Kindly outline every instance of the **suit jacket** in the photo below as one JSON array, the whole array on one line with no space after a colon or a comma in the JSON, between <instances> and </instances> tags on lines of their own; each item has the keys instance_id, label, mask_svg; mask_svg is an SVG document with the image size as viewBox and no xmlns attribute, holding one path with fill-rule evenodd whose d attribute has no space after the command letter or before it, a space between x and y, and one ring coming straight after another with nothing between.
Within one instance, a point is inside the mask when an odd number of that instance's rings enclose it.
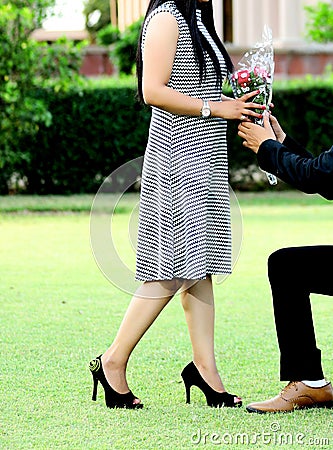
<instances>
[{"instance_id":1,"label":"suit jacket","mask_svg":"<svg viewBox=\"0 0 333 450\"><path fill-rule=\"evenodd\" d=\"M329 200L333 200L333 145L329 151L322 152L318 157L314 156L290 137L288 135L282 144L274 140L270 139L263 142L258 150L257 157L259 166L264 170L275 175L285 182L306 193L310 194L317 193Z\"/></svg>"}]
</instances>

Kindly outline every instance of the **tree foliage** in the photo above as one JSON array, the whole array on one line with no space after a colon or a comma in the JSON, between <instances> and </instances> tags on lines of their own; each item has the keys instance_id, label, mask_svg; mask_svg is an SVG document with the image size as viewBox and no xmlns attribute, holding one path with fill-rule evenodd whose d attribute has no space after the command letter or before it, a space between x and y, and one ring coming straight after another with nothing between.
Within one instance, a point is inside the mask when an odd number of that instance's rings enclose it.
<instances>
[{"instance_id":1,"label":"tree foliage","mask_svg":"<svg viewBox=\"0 0 333 450\"><path fill-rule=\"evenodd\" d=\"M119 28L115 26L110 23L106 26L97 32L96 39L97 44L100 45L104 46L108 46L114 43L120 39L120 33Z\"/></svg>"},{"instance_id":2,"label":"tree foliage","mask_svg":"<svg viewBox=\"0 0 333 450\"><path fill-rule=\"evenodd\" d=\"M320 2L315 6L306 6L305 9L308 17L308 21L306 27L307 37L316 42L322 43L333 42L333 1L329 2Z\"/></svg>"},{"instance_id":3,"label":"tree foliage","mask_svg":"<svg viewBox=\"0 0 333 450\"><path fill-rule=\"evenodd\" d=\"M120 35L119 39L115 42L112 50L111 51L111 57L114 61L120 73L128 74L132 74L135 70L136 56L138 43L143 20L143 18L141 18L126 28Z\"/></svg>"},{"instance_id":4,"label":"tree foliage","mask_svg":"<svg viewBox=\"0 0 333 450\"><path fill-rule=\"evenodd\" d=\"M37 132L41 124L48 126L52 121L52 116L45 101L34 97L32 92L38 87L52 86L55 91L65 90L67 86L80 78L78 74L81 64L81 50L65 39L61 39L53 45L41 44L30 38L31 33L45 16L49 7L53 5L54 0L16 0L12 1L0 0L0 153L0 177L6 177L15 165L16 160L27 158L24 149L17 148L17 143L22 135L32 135Z\"/></svg>"},{"instance_id":5,"label":"tree foliage","mask_svg":"<svg viewBox=\"0 0 333 450\"><path fill-rule=\"evenodd\" d=\"M50 10L55 4L55 0L33 0L35 1L27 0L16 0L12 1L2 0L0 2L1 5L8 5L12 4L19 8L28 8L32 11L33 15L33 19L31 23L32 27L31 31L34 29L41 27L43 21L46 17Z\"/></svg>"},{"instance_id":6,"label":"tree foliage","mask_svg":"<svg viewBox=\"0 0 333 450\"><path fill-rule=\"evenodd\" d=\"M84 4L84 8L83 12L86 18L86 28L90 34L93 41L95 40L96 34L97 32L105 27L110 24L110 0L86 0Z\"/></svg>"}]
</instances>

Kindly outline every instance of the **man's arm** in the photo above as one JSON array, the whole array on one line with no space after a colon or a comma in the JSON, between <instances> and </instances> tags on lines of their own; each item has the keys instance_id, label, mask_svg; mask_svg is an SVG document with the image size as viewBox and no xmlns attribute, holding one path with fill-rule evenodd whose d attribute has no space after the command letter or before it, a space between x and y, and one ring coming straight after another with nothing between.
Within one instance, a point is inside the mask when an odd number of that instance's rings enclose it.
<instances>
[{"instance_id":1,"label":"man's arm","mask_svg":"<svg viewBox=\"0 0 333 450\"><path fill-rule=\"evenodd\" d=\"M249 121L244 122L239 125L239 136L244 140L243 145L257 154L258 164L263 170L276 175L281 179L287 183L306 193L318 193L327 199L333 200L333 147L329 150L316 157L315 157L283 132L275 118L273 124L276 130L279 126L280 142L276 141L276 135L270 123L269 116L265 114L263 127L257 125Z\"/></svg>"},{"instance_id":2,"label":"man's arm","mask_svg":"<svg viewBox=\"0 0 333 450\"><path fill-rule=\"evenodd\" d=\"M258 164L262 169L274 174L287 183L306 193L318 193L329 200L333 200L333 147L329 150L320 154L317 158L307 152L300 154L295 154L285 145L286 139L283 144L269 138L261 144L257 153Z\"/></svg>"},{"instance_id":3,"label":"man's arm","mask_svg":"<svg viewBox=\"0 0 333 450\"><path fill-rule=\"evenodd\" d=\"M282 143L290 151L301 156L311 158L314 156L309 152L301 145L291 137L287 135Z\"/></svg>"}]
</instances>

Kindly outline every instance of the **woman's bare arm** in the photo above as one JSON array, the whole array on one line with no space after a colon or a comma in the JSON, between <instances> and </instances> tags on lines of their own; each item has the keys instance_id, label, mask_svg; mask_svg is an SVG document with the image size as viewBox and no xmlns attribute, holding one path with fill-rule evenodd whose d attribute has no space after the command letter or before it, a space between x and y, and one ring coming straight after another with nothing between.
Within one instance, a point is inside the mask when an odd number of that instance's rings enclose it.
<instances>
[{"instance_id":1,"label":"woman's bare arm","mask_svg":"<svg viewBox=\"0 0 333 450\"><path fill-rule=\"evenodd\" d=\"M162 12L155 15L148 24L143 54L143 75L142 86L144 99L147 104L154 106L174 114L180 115L201 116L202 99L192 97L181 93L167 86L171 74L177 47L179 31L176 19L169 12ZM237 100L224 98L224 101L219 102L209 101L213 117L219 117L227 119L241 119L242 115L261 117L250 108L261 108L260 105L248 102L244 103L256 93L250 93Z\"/></svg>"}]
</instances>

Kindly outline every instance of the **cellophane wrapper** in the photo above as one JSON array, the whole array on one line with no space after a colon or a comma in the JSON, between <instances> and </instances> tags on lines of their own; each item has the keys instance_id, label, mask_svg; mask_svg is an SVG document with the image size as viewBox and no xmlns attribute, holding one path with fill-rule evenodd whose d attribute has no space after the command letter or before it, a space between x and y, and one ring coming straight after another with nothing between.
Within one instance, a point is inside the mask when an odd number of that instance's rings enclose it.
<instances>
[{"instance_id":1,"label":"cellophane wrapper","mask_svg":"<svg viewBox=\"0 0 333 450\"><path fill-rule=\"evenodd\" d=\"M245 53L238 63L233 73L229 75L229 81L231 85L234 97L237 98L244 96L243 95L256 90L260 91L256 96L252 97L249 101L266 106L267 111L272 99L273 82L275 65L274 60L274 55L272 31L266 24L262 34L262 40L258 42L249 50ZM277 179L273 174L266 173L268 179L271 185L277 184ZM253 118L252 120L259 125L263 125L263 119ZM259 109L255 112L262 114L263 110Z\"/></svg>"},{"instance_id":2,"label":"cellophane wrapper","mask_svg":"<svg viewBox=\"0 0 333 450\"><path fill-rule=\"evenodd\" d=\"M272 33L269 27L265 25L262 36L262 40L254 45L254 47L245 53L238 63L233 73L229 75L229 79L235 99L253 91L260 90L259 94L249 100L265 106L268 111L272 96L272 92L274 72L274 54L272 37ZM263 124L262 119L255 118L256 123ZM262 110L257 110L257 112L262 113Z\"/></svg>"}]
</instances>

